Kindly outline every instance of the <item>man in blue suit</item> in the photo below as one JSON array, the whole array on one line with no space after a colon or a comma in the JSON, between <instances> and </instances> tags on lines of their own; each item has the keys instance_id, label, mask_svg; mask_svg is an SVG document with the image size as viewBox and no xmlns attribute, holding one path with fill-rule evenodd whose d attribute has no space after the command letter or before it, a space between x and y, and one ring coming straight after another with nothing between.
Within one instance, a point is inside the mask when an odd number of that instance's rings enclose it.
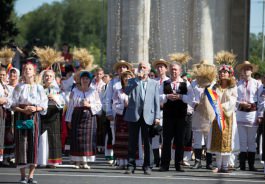
<instances>
[{"instance_id":1,"label":"man in blue suit","mask_svg":"<svg viewBox=\"0 0 265 184\"><path fill-rule=\"evenodd\" d=\"M142 138L144 145L144 161L143 168L144 174L150 175L153 164L153 153L151 144L152 142L152 138L150 135L150 130L153 124L160 124L160 109L159 92L159 88L158 83L154 80L149 78L148 75L151 68L149 63L141 62L138 66L138 77L129 80L125 92L129 97L128 107L127 108L124 116L124 120L128 122L129 134L128 157L128 167L125 173L128 174L134 173L135 167L136 167L135 163L136 149L138 142L139 129L141 128L141 132Z\"/></svg>"}]
</instances>

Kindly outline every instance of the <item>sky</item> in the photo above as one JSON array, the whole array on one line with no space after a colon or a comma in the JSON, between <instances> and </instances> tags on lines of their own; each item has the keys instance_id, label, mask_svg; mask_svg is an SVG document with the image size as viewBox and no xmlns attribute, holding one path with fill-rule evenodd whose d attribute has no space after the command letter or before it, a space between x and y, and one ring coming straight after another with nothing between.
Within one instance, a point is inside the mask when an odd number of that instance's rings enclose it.
<instances>
[{"instance_id":1,"label":"sky","mask_svg":"<svg viewBox=\"0 0 265 184\"><path fill-rule=\"evenodd\" d=\"M61 0L16 0L15 5L15 9L16 13L20 16L26 13L34 10L41 6L42 4L47 3L51 3L55 1L63 1Z\"/></svg>"},{"instance_id":2,"label":"sky","mask_svg":"<svg viewBox=\"0 0 265 184\"><path fill-rule=\"evenodd\" d=\"M251 7L250 26L250 32L251 32L255 33L262 32L262 17L263 3L261 2L265 1L265 0L251 0ZM16 13L20 16L30 11L32 11L36 9L44 3L51 3L55 1L63 1L61 0L17 0L15 4L15 9Z\"/></svg>"}]
</instances>

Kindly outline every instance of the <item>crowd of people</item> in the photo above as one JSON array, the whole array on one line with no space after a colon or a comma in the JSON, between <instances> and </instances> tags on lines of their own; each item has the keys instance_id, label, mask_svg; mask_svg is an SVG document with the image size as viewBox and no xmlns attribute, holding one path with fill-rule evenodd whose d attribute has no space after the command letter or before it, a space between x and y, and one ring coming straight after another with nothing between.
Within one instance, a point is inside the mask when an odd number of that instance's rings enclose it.
<instances>
[{"instance_id":1,"label":"crowd of people","mask_svg":"<svg viewBox=\"0 0 265 184\"><path fill-rule=\"evenodd\" d=\"M234 74L235 55L229 52L221 51L215 57L215 65L203 60L191 68L192 76L183 70L183 66L192 59L187 53L179 53L171 55L169 60L159 59L151 62L140 61L135 69L129 62L122 60L117 61L113 67L114 75L106 74L102 68L98 67L91 73L86 66L91 65L92 59L88 52L82 51L70 54L67 47L62 55L65 62L60 64L60 76L53 66L40 69L31 59L26 59L21 68L12 67L12 59L14 55L11 50L5 48L0 51L1 64L0 76L0 160L3 167L13 163L20 169L21 177L20 183L38 183L33 177L35 169L38 165L55 168L63 164L62 155L69 155L76 169L90 169L90 163L96 161L96 155L104 153L107 162L123 170L125 174L134 174L136 167L141 167L145 175L151 175L153 167L157 167L160 172L168 172L172 161L177 172L184 172L184 167L189 165L193 152L195 159L191 169L202 169L202 156L206 156L206 168L216 173L223 173L232 172L236 167L236 161L239 160L239 169L243 171L247 169L251 171L258 171L255 167L255 156L263 152L262 159L264 161L264 133L265 77L260 80L253 79L251 75L259 69L255 65L245 61L235 67L239 75L238 80ZM48 48L35 52L42 65L57 61ZM213 154L217 164L213 164ZM29 175L26 174L26 168L29 168Z\"/></svg>"}]
</instances>

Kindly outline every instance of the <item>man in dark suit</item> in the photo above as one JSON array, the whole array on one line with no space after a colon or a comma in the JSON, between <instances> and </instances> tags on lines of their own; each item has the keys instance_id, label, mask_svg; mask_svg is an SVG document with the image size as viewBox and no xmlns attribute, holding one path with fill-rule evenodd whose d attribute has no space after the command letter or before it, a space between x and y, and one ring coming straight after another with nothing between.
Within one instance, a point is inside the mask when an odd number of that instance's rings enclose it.
<instances>
[{"instance_id":1,"label":"man in dark suit","mask_svg":"<svg viewBox=\"0 0 265 184\"><path fill-rule=\"evenodd\" d=\"M174 137L175 151L175 167L176 171L184 172L181 166L181 163L183 159L184 147L185 129L185 125L186 121L185 120L187 113L187 104L192 105L194 96L192 89L189 82L181 78L182 69L182 65L178 62L172 61L169 68L170 72L170 79L164 82L163 89L164 93L161 98L163 104L163 142L160 171L168 171L170 163L171 157L171 153L172 141Z\"/></svg>"},{"instance_id":2,"label":"man in dark suit","mask_svg":"<svg viewBox=\"0 0 265 184\"><path fill-rule=\"evenodd\" d=\"M159 92L159 88L158 83L154 80L149 78L148 75L151 69L149 63L141 62L138 67L138 77L129 80L127 88L126 87L125 92L129 97L129 102L124 116L124 120L128 122L129 134L128 157L128 167L125 173L128 174L134 173L135 168L136 166L135 161L136 149L138 142L139 129L141 128L141 132L142 138L144 145L144 161L143 168L144 174L151 175L151 170L153 166L153 153L151 145L152 141L152 137L149 134L153 124L160 124L160 111Z\"/></svg>"}]
</instances>

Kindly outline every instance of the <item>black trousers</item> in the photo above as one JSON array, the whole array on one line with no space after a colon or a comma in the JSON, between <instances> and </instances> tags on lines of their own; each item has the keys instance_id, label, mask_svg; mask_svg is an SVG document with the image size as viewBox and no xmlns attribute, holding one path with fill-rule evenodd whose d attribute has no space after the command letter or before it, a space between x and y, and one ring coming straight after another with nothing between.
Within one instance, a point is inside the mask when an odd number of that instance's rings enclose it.
<instances>
[{"instance_id":1,"label":"black trousers","mask_svg":"<svg viewBox=\"0 0 265 184\"><path fill-rule=\"evenodd\" d=\"M141 127L141 132L142 140L144 144L144 159L143 170L145 170L153 167L154 158L153 156L152 145L151 147L152 138L149 133L150 131L151 126L146 124L143 118L143 116L141 116L138 122L128 122L129 136L128 155L128 169L133 170L135 169L136 165L135 161L136 153L136 149L138 144L139 132L139 131Z\"/></svg>"},{"instance_id":2,"label":"black trousers","mask_svg":"<svg viewBox=\"0 0 265 184\"><path fill-rule=\"evenodd\" d=\"M184 150L185 128L185 116L183 117L178 117L171 115L164 114L163 125L163 142L162 151L161 162L161 166L165 168L169 168L171 157L171 152L172 140L174 137L174 143L176 147L175 152L175 166L180 164L180 163L183 159Z\"/></svg>"},{"instance_id":3,"label":"black trousers","mask_svg":"<svg viewBox=\"0 0 265 184\"><path fill-rule=\"evenodd\" d=\"M185 148L191 148L192 146L192 114L187 114L185 120L185 129L184 140L184 144ZM184 150L187 151L189 150Z\"/></svg>"}]
</instances>

